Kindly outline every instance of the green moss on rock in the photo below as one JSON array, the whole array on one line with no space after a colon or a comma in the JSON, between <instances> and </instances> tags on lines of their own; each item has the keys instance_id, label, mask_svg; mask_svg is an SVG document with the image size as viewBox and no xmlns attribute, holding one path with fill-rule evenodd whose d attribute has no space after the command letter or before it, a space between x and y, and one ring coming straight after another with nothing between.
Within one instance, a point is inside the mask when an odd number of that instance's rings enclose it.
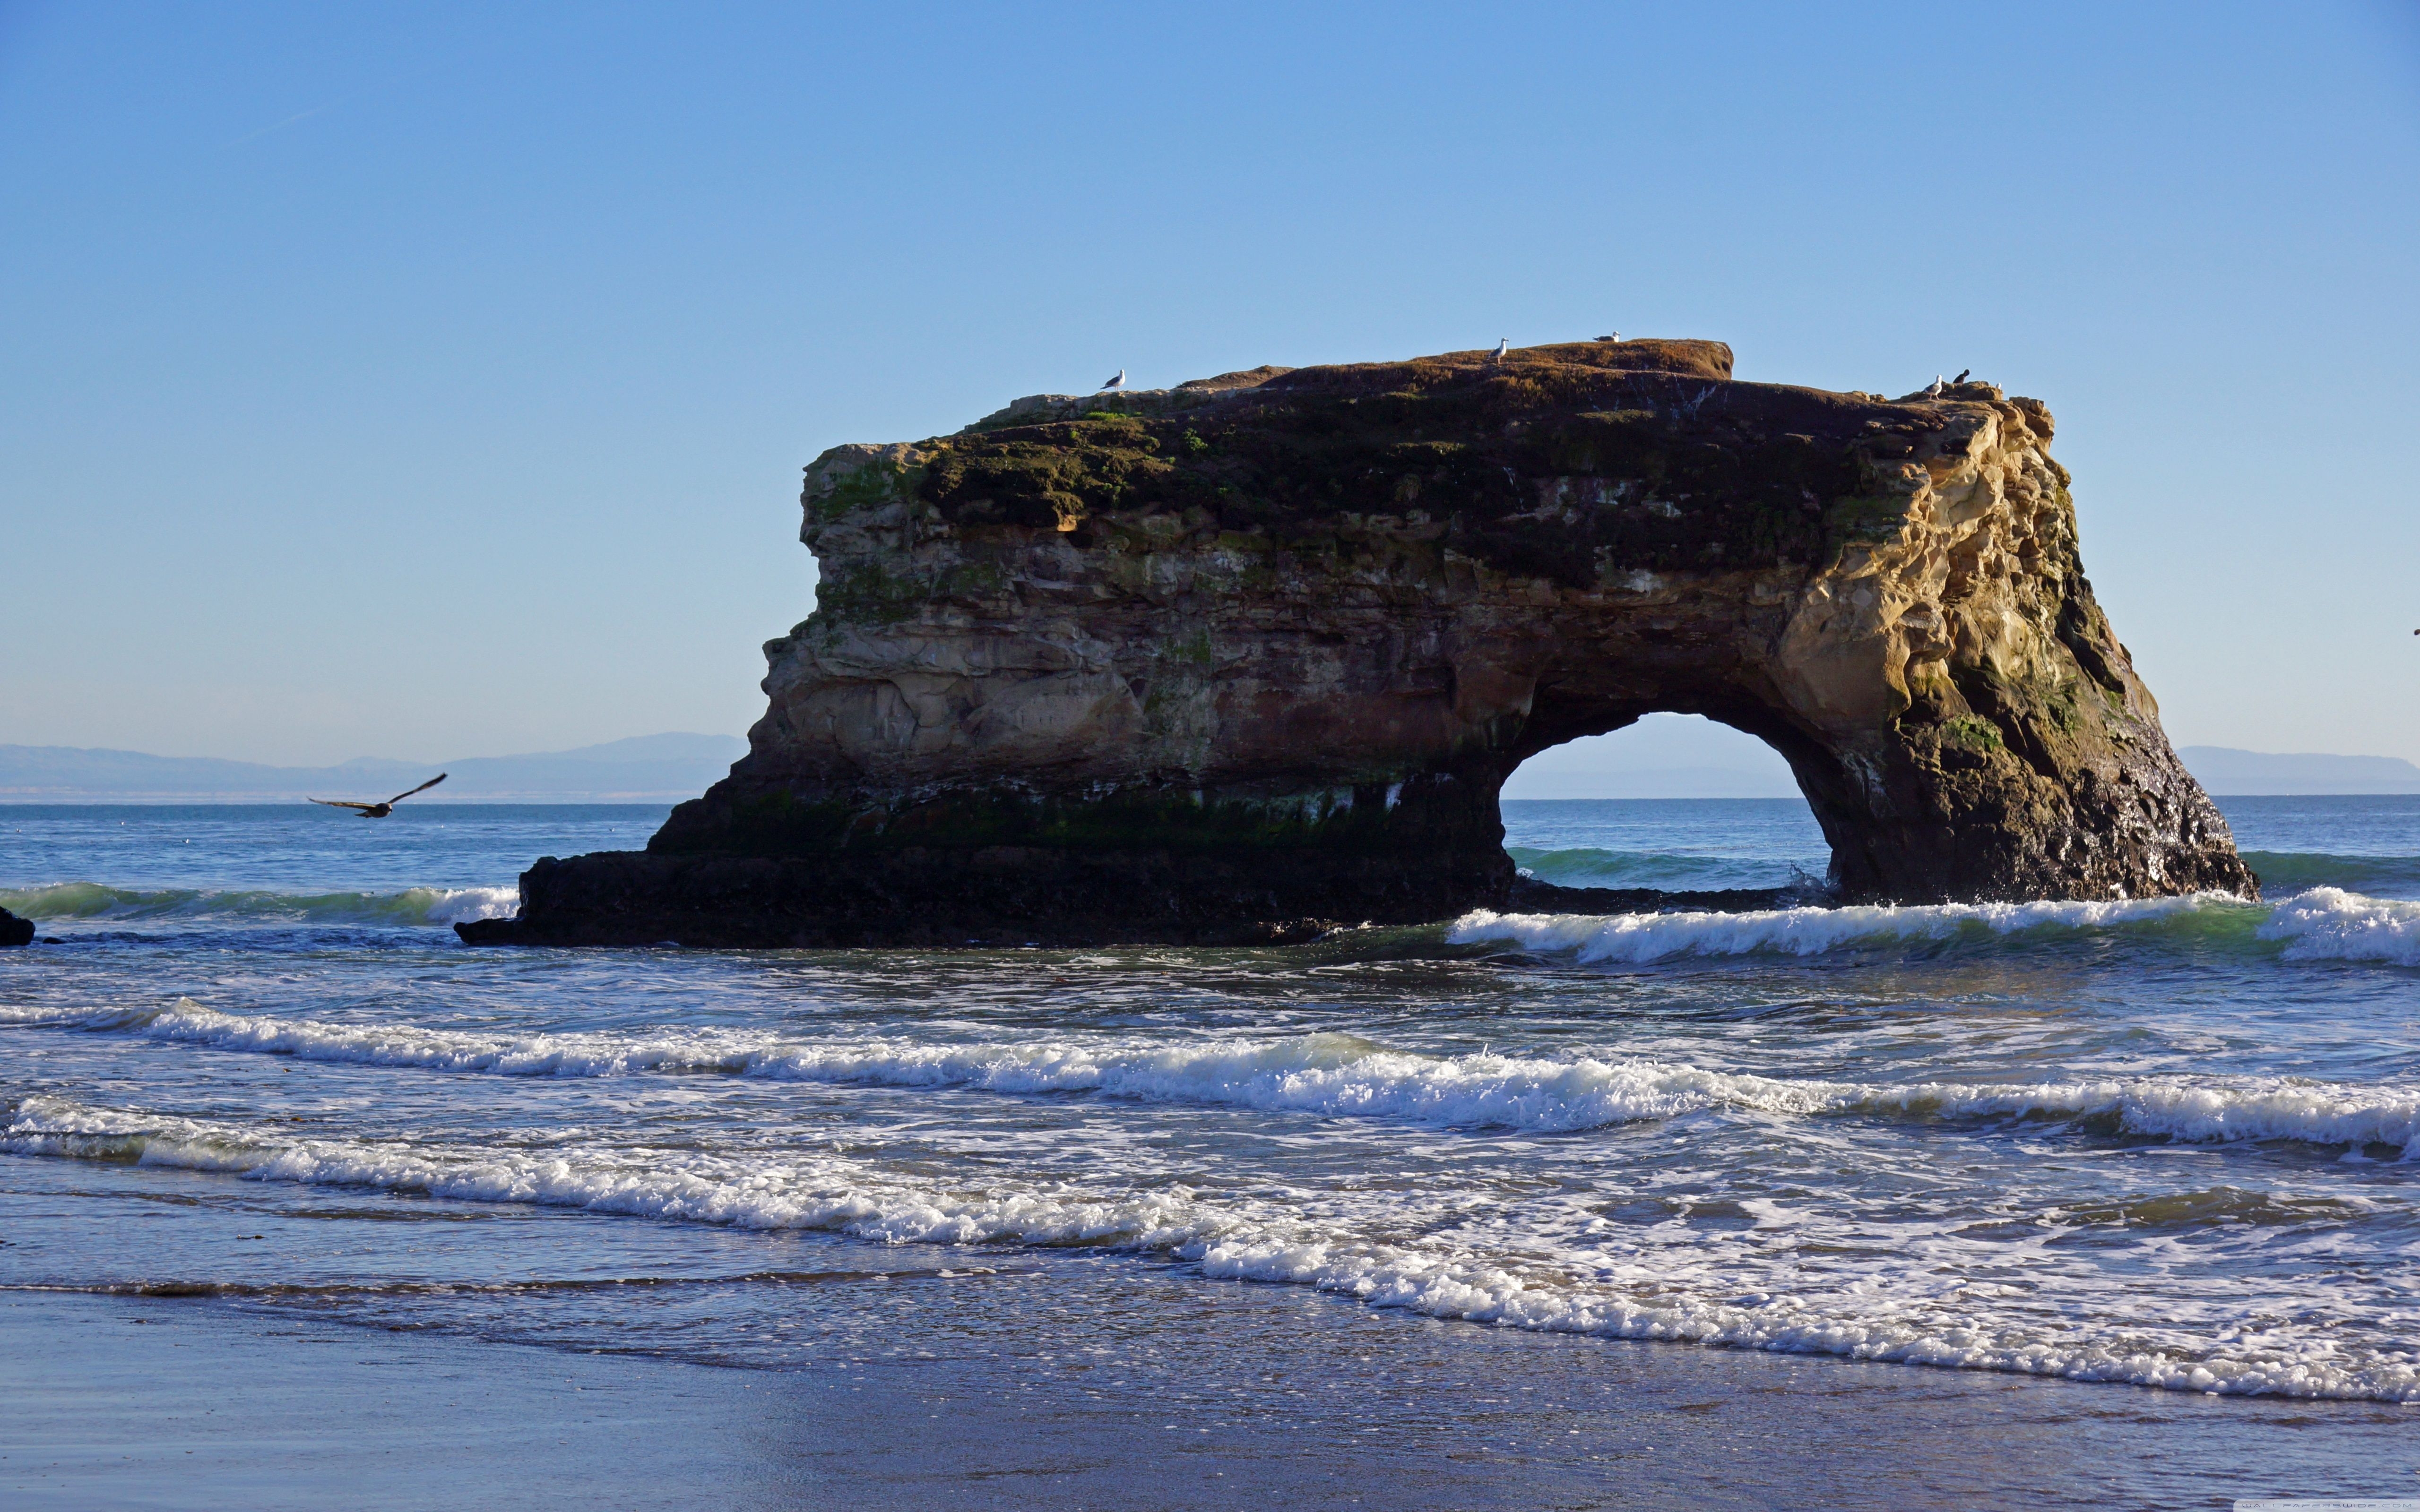
<instances>
[{"instance_id":1,"label":"green moss on rock","mask_svg":"<svg viewBox=\"0 0 2420 1512\"><path fill-rule=\"evenodd\" d=\"M1591 374L1583 385L1487 377L1415 391L1257 395L1255 403L1165 416L1107 416L1001 428L931 440L917 493L951 523L1067 529L1067 522L1120 514L1202 512L1226 534L1292 546L1330 532L1339 515L1399 515L1409 507L1444 522L1443 545L1498 569L1582 587L1606 571L1755 567L1812 561L1826 544L1825 504L1856 489L1866 463L1853 447L1818 442L1812 434L1832 396L1685 381L1659 373Z\"/></svg>"}]
</instances>

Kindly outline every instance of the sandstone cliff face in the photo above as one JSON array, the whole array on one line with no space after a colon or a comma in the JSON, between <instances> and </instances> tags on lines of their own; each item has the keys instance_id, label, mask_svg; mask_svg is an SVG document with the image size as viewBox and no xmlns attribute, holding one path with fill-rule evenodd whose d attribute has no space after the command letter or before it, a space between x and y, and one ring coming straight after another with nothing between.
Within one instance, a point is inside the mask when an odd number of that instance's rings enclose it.
<instances>
[{"instance_id":1,"label":"sandstone cliff face","mask_svg":"<svg viewBox=\"0 0 2420 1512\"><path fill-rule=\"evenodd\" d=\"M1978 383L1904 401L1730 380L1730 352L1713 342L1624 342L1247 375L1140 395L1028 399L956 435L912 445L837 447L808 470L803 536L822 567L815 615L768 648L769 709L730 779L675 814L644 856L562 863L525 883L531 929L628 938L666 923L727 943L982 936L1187 938L1285 919L1430 918L1503 898L1512 880L1496 809L1502 779L1536 750L1662 711L1702 714L1760 735L1786 755L1834 849L1836 886L1854 900L2104 898L2254 887L2222 820L2167 746L2152 702L2090 593L2045 407Z\"/></svg>"}]
</instances>

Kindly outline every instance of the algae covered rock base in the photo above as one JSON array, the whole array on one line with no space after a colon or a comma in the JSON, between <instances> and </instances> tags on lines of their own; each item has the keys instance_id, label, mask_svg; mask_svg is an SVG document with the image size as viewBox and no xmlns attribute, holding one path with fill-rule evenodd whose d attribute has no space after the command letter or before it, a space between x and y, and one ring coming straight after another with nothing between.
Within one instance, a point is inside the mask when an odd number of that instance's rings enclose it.
<instances>
[{"instance_id":1,"label":"algae covered rock base","mask_svg":"<svg viewBox=\"0 0 2420 1512\"><path fill-rule=\"evenodd\" d=\"M2222 818L2180 764L2082 570L2068 474L2051 456L2048 409L1978 382L1900 399L1733 380L1729 347L1702 341L1621 341L1233 375L1163 391L1024 399L956 434L908 445L835 447L807 469L802 535L822 569L815 613L768 648L769 706L729 778L675 811L644 851L543 860L523 876L521 917L461 926L474 942L794 945L1235 941L1300 938L1336 923L1426 921L1507 902L1516 885L1497 807L1503 780L1535 752L1666 711L1702 715L1758 735L1787 758L1833 850L1832 885L1851 901L2099 899L2256 888Z\"/></svg>"}]
</instances>

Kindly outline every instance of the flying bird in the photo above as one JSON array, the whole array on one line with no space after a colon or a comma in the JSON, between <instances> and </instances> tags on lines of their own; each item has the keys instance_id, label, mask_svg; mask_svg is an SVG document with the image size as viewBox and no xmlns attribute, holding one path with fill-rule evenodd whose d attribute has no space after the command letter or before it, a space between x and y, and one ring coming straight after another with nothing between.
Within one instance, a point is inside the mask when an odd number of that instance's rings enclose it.
<instances>
[{"instance_id":1,"label":"flying bird","mask_svg":"<svg viewBox=\"0 0 2420 1512\"><path fill-rule=\"evenodd\" d=\"M1962 370L1956 378L1950 380L1952 384L1963 384L1973 370L1970 368Z\"/></svg>"},{"instance_id":2,"label":"flying bird","mask_svg":"<svg viewBox=\"0 0 2420 1512\"><path fill-rule=\"evenodd\" d=\"M1125 371L1122 368L1109 379L1101 384L1098 392L1113 392L1123 390L1125 386L1126 378Z\"/></svg>"},{"instance_id":3,"label":"flying bird","mask_svg":"<svg viewBox=\"0 0 2420 1512\"><path fill-rule=\"evenodd\" d=\"M359 817L371 818L388 817L392 812L394 805L445 779L447 774L442 774L412 789L381 802L366 803L339 800L310 799L313 803L326 806L345 808L359 810Z\"/></svg>"},{"instance_id":4,"label":"flying bird","mask_svg":"<svg viewBox=\"0 0 2420 1512\"><path fill-rule=\"evenodd\" d=\"M1501 363L1509 348L1509 339L1500 338L1498 346L1491 355L1491 360L1497 363Z\"/></svg>"}]
</instances>

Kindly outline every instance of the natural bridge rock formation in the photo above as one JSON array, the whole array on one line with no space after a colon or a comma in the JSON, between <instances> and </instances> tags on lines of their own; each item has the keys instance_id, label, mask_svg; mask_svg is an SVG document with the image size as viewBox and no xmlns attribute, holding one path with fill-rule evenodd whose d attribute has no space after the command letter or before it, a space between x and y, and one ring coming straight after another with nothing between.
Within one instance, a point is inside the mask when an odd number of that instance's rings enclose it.
<instances>
[{"instance_id":1,"label":"natural bridge rock formation","mask_svg":"<svg viewBox=\"0 0 2420 1512\"><path fill-rule=\"evenodd\" d=\"M1759 735L1787 757L1834 850L1834 884L1844 900L2100 899L2255 887L2215 808L2180 764L2081 570L2068 475L2050 455L2046 408L1976 382L1902 400L1732 380L1725 346L1640 340L1241 375L1147 393L1026 399L956 435L911 445L836 447L808 469L803 535L822 566L816 613L768 648L770 707L729 779L676 811L644 852L541 861L524 877L521 918L463 928L473 940L797 945L1294 938L1326 921L1424 921L1506 901L1515 884L1497 810L1499 784L1529 754L1664 710L1700 714Z\"/></svg>"}]
</instances>

